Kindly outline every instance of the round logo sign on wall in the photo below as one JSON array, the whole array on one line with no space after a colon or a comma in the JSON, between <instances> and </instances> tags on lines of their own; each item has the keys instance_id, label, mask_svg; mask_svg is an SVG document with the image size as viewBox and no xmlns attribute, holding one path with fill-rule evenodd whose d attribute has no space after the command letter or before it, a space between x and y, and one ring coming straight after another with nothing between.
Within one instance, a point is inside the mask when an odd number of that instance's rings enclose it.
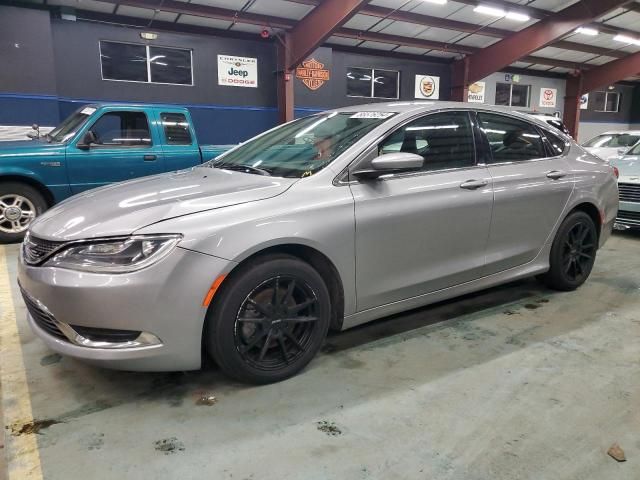
<instances>
[{"instance_id":1,"label":"round logo sign on wall","mask_svg":"<svg viewBox=\"0 0 640 480\"><path fill-rule=\"evenodd\" d=\"M421 81L420 86L422 94L426 97L431 97L433 94L435 90L435 82L433 78L431 77L424 77Z\"/></svg>"}]
</instances>

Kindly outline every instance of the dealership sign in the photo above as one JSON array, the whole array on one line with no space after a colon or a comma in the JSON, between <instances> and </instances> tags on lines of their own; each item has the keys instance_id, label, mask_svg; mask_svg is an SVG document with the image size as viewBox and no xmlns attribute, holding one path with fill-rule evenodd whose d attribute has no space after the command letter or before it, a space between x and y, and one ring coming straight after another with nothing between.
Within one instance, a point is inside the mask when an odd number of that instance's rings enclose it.
<instances>
[{"instance_id":1,"label":"dealership sign","mask_svg":"<svg viewBox=\"0 0 640 480\"><path fill-rule=\"evenodd\" d=\"M542 87L540 93L540 100L539 105L540 107L555 108L557 101L557 89L550 88L546 88Z\"/></svg>"},{"instance_id":2,"label":"dealership sign","mask_svg":"<svg viewBox=\"0 0 640 480\"><path fill-rule=\"evenodd\" d=\"M258 88L257 58L251 58L222 55L217 55L218 65L218 85Z\"/></svg>"},{"instance_id":3,"label":"dealership sign","mask_svg":"<svg viewBox=\"0 0 640 480\"><path fill-rule=\"evenodd\" d=\"M311 90L318 90L324 83L330 79L330 71L324 68L324 64L312 58L303 62L302 65L296 68L296 78L300 79L305 86Z\"/></svg>"},{"instance_id":4,"label":"dealership sign","mask_svg":"<svg viewBox=\"0 0 640 480\"><path fill-rule=\"evenodd\" d=\"M475 82L469 86L468 91L468 102L473 103L485 103L485 96L486 86L485 82Z\"/></svg>"},{"instance_id":5,"label":"dealership sign","mask_svg":"<svg viewBox=\"0 0 640 480\"><path fill-rule=\"evenodd\" d=\"M417 75L415 77L415 98L422 99L428 99L435 100L439 99L439 89L440 77L435 76Z\"/></svg>"},{"instance_id":6,"label":"dealership sign","mask_svg":"<svg viewBox=\"0 0 640 480\"><path fill-rule=\"evenodd\" d=\"M589 109L588 108L589 96L588 92L587 94L582 95L580 99L580 109L585 110Z\"/></svg>"}]
</instances>

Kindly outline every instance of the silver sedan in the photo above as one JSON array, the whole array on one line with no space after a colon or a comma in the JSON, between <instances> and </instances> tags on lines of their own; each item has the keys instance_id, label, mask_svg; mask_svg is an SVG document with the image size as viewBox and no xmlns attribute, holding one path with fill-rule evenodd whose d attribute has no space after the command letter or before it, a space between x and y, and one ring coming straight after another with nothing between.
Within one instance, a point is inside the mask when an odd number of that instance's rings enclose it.
<instances>
[{"instance_id":1,"label":"silver sedan","mask_svg":"<svg viewBox=\"0 0 640 480\"><path fill-rule=\"evenodd\" d=\"M193 169L139 179L90 191L61 203L34 221L22 246L18 278L33 330L52 350L99 365L128 370L162 371L200 369L204 355L210 355L226 374L246 382L265 383L286 379L301 370L317 354L329 329L340 330L403 311L525 277L536 276L553 288L573 291L590 275L597 251L610 235L619 203L614 169L544 122L505 109L454 103L401 102L344 108L314 115L280 126L242 144L213 161Z\"/></svg>"}]
</instances>

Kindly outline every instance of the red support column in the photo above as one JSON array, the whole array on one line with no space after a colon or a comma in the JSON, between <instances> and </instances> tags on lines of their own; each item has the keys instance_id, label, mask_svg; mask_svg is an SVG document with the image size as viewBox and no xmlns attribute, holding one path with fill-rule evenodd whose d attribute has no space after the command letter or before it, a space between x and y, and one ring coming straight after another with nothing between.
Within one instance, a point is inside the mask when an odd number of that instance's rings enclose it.
<instances>
[{"instance_id":1,"label":"red support column","mask_svg":"<svg viewBox=\"0 0 640 480\"><path fill-rule=\"evenodd\" d=\"M469 60L467 56L459 61L453 63L452 68L451 101L466 102L468 98L468 90L469 84L468 80L469 68Z\"/></svg>"},{"instance_id":2,"label":"red support column","mask_svg":"<svg viewBox=\"0 0 640 480\"><path fill-rule=\"evenodd\" d=\"M566 90L563 121L573 138L577 140L578 136L580 116L580 107L583 88L583 82L584 78L581 72L578 75L569 77L566 83Z\"/></svg>"},{"instance_id":3,"label":"red support column","mask_svg":"<svg viewBox=\"0 0 640 480\"><path fill-rule=\"evenodd\" d=\"M289 70L287 66L290 52L289 47L291 41L288 33L283 37L281 42L277 46L277 59L278 63L277 80L277 94L278 116L279 123L285 123L294 119L294 87L293 72Z\"/></svg>"}]
</instances>

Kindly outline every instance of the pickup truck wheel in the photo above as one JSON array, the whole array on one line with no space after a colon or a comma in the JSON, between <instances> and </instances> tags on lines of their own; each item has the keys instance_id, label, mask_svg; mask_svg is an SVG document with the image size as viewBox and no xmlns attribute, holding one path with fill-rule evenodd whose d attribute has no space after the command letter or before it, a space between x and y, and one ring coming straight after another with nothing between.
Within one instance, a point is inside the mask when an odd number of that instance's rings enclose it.
<instances>
[{"instance_id":1,"label":"pickup truck wheel","mask_svg":"<svg viewBox=\"0 0 640 480\"><path fill-rule=\"evenodd\" d=\"M22 240L30 224L36 217L44 212L47 208L47 203L41 194L34 188L27 184L10 182L0 184L0 243L8 243L17 242Z\"/></svg>"}]
</instances>

